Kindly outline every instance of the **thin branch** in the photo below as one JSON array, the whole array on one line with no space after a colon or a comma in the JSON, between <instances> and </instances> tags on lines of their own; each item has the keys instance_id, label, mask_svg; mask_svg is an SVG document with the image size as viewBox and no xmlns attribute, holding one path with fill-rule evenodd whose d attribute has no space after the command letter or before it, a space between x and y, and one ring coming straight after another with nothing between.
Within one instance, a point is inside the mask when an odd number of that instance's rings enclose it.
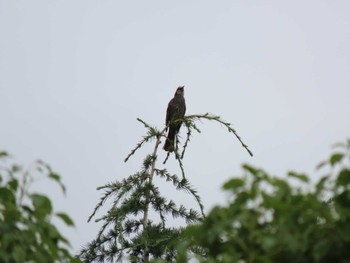
<instances>
[{"instance_id":1,"label":"thin branch","mask_svg":"<svg viewBox=\"0 0 350 263\"><path fill-rule=\"evenodd\" d=\"M157 150L160 143L161 135L158 134L154 149L152 156L152 161L150 174L149 181L149 185L152 185L153 178L155 171L155 165L157 157L156 156ZM146 200L144 212L143 222L143 226L144 232L147 227L148 221L149 206L150 200L150 194L148 191L148 194L146 196ZM149 254L147 246L144 249L144 262L148 262L149 260ZM165 130L163 130L162 134Z\"/></svg>"},{"instance_id":2,"label":"thin branch","mask_svg":"<svg viewBox=\"0 0 350 263\"><path fill-rule=\"evenodd\" d=\"M186 141L185 141L181 155L181 159L183 159L185 152L186 149L188 145L188 143L190 140L191 134L192 134L189 124L188 126L188 122L185 122L187 128Z\"/></svg>"},{"instance_id":3,"label":"thin branch","mask_svg":"<svg viewBox=\"0 0 350 263\"><path fill-rule=\"evenodd\" d=\"M148 124L139 118L137 118L138 121L142 123L145 127L149 129L149 131L146 136L143 137L143 138L130 153L124 160L124 162L127 162L130 157L146 142L147 142L153 138L154 137L158 137L159 135L158 131L153 127ZM164 130L159 134L163 134L163 132L165 129L164 127Z\"/></svg>"},{"instance_id":4,"label":"thin branch","mask_svg":"<svg viewBox=\"0 0 350 263\"><path fill-rule=\"evenodd\" d=\"M177 140L175 150L175 155L180 167L182 174L182 176L185 180L186 176L185 178L185 172L184 167L182 161L182 159L179 152L178 145L178 136L176 136L176 142Z\"/></svg>"},{"instance_id":5,"label":"thin branch","mask_svg":"<svg viewBox=\"0 0 350 263\"><path fill-rule=\"evenodd\" d=\"M201 114L189 115L184 117L184 120L191 120L204 118L203 119L213 120L218 122L227 127L228 131L233 133L239 141L249 154L251 156L253 156L253 154L246 144L243 142L241 138L238 134L235 129L231 127L231 123L226 122L221 119L220 116L210 115L212 114L206 113L205 114Z\"/></svg>"},{"instance_id":6,"label":"thin branch","mask_svg":"<svg viewBox=\"0 0 350 263\"><path fill-rule=\"evenodd\" d=\"M191 188L189 181L185 178L184 178L181 180L179 179L177 175L170 175L168 171L165 169L161 169L163 170L156 169L156 174L160 176L160 178L165 178L166 181L171 181L176 188L176 189L180 189L192 194L196 200L199 206L203 217L205 217L204 212L204 208L202 203L200 197L195 189Z\"/></svg>"},{"instance_id":7,"label":"thin branch","mask_svg":"<svg viewBox=\"0 0 350 263\"><path fill-rule=\"evenodd\" d=\"M168 128L169 126L169 124L164 127L162 131L159 131L139 118L137 118L138 121L142 123L145 127L149 129L149 131L147 134L147 136L144 136L142 140L138 143L134 149L132 149L128 156L124 159L124 162L127 162L132 155L139 149L141 148L144 143L149 141L154 137L156 137L159 142L158 144L160 144L160 137L166 137L164 134Z\"/></svg>"}]
</instances>

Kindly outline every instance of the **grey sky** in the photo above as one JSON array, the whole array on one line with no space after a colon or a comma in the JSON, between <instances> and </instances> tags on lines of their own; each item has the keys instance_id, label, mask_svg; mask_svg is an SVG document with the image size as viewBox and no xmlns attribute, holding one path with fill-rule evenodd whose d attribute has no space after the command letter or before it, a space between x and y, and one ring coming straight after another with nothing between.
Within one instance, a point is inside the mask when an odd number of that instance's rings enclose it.
<instances>
[{"instance_id":1,"label":"grey sky","mask_svg":"<svg viewBox=\"0 0 350 263\"><path fill-rule=\"evenodd\" d=\"M220 190L221 184L231 176L240 174L240 163L245 162L262 167L274 174L283 175L290 169L312 173L317 162L328 156L331 144L349 137L350 89L350 1L118 1L90 0L72 1L0 0L0 148L11 152L17 161L26 164L38 158L43 159L61 174L68 190L67 198L62 197L57 186L40 180L35 187L52 195L57 210L64 210L73 217L77 227L73 230L64 230L75 250L95 236L99 225L85 223L101 194L94 189L108 182L122 178L137 171L146 152L142 151L126 164L122 161L146 130L136 120L137 116L160 128L164 123L166 107L177 86L184 85L188 114L212 112L231 122L256 156L251 158L232 135L218 124L202 122L202 133L193 137L184 161L189 179L202 197L206 209L225 201L225 196ZM171 172L179 173L175 160L170 159L167 167ZM179 199L188 204L194 204L184 195ZM162 161L166 154L162 151L159 156Z\"/></svg>"}]
</instances>

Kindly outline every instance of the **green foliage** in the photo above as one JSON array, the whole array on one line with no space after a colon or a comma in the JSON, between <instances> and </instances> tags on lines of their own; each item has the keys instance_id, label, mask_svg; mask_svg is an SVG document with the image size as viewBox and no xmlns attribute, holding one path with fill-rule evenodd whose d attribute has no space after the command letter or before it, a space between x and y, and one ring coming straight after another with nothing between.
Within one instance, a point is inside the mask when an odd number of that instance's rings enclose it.
<instances>
[{"instance_id":1,"label":"green foliage","mask_svg":"<svg viewBox=\"0 0 350 263\"><path fill-rule=\"evenodd\" d=\"M179 262L187 262L191 258L195 258L200 262L225 262L229 263L240 262L325 262L350 262L350 140L345 144L338 145L339 150L319 166L330 166L332 174L324 176L313 187L309 182L308 176L294 172L289 172L287 178L273 177L263 170L247 165L243 165L244 177L231 179L223 187L230 195L228 206L215 206L202 222L202 223L188 227L185 232L185 237L178 246L180 252L177 258Z\"/></svg>"},{"instance_id":2,"label":"green foliage","mask_svg":"<svg viewBox=\"0 0 350 263\"><path fill-rule=\"evenodd\" d=\"M54 213L51 201L48 197L42 194L30 192L30 184L33 182L32 173L39 173L53 180L60 185L63 191L65 189L58 175L52 171L48 165L40 161L36 162L29 170L25 170L20 166L15 164L9 165L7 152L0 152L0 162L1 162L0 175L0 262L18 263L29 262L81 262L77 259L73 258L69 251L69 242L61 235L57 229L51 222L54 216L60 218L69 226L74 226L73 222L67 214L63 213Z\"/></svg>"}]
</instances>

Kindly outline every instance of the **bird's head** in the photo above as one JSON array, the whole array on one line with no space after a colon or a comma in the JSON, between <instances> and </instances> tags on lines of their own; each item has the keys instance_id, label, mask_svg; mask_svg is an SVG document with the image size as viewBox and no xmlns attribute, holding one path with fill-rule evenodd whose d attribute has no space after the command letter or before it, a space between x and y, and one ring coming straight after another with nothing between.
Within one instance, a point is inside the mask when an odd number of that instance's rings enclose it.
<instances>
[{"instance_id":1,"label":"bird's head","mask_svg":"<svg viewBox=\"0 0 350 263\"><path fill-rule=\"evenodd\" d=\"M179 86L176 91L175 96L178 95L182 95L183 97L184 93L184 86Z\"/></svg>"}]
</instances>

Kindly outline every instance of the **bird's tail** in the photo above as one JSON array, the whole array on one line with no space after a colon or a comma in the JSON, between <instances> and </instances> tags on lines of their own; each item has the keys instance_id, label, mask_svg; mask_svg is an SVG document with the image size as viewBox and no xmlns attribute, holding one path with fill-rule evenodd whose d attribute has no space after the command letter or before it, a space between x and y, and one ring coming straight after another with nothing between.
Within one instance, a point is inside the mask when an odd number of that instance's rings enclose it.
<instances>
[{"instance_id":1,"label":"bird's tail","mask_svg":"<svg viewBox=\"0 0 350 263\"><path fill-rule=\"evenodd\" d=\"M165 143L163 148L165 151L172 152L174 151L174 146L175 132L171 129L169 129L168 135Z\"/></svg>"}]
</instances>

